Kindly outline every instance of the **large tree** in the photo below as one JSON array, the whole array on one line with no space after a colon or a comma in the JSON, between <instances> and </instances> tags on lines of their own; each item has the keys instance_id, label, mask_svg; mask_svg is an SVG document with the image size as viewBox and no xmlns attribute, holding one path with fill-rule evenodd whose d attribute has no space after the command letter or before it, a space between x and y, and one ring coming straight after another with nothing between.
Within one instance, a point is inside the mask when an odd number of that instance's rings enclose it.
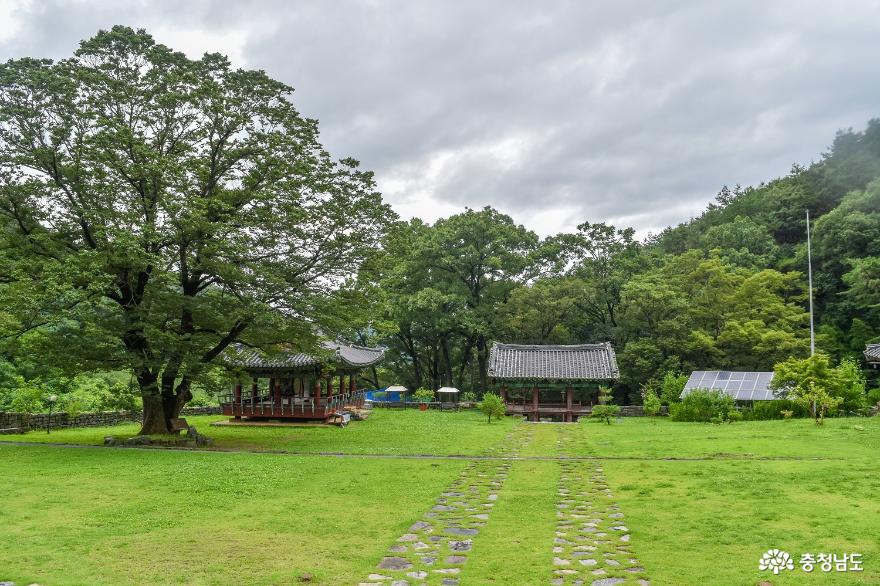
<instances>
[{"instance_id":1,"label":"large tree","mask_svg":"<svg viewBox=\"0 0 880 586\"><path fill-rule=\"evenodd\" d=\"M288 100L293 88L269 78L264 72L236 69L220 54L207 54L195 61L156 42L145 31L116 27L82 43L72 58L57 62L25 58L0 65L0 210L3 243L0 281L7 303L3 331L43 329L56 352L53 358L79 368L129 368L140 387L144 408L143 433L164 432L191 396L191 384L234 342L265 344L312 337L328 298L374 249L391 212L376 193L371 173L359 171L355 160L334 161L318 142L317 121L302 117Z\"/></svg>"}]
</instances>

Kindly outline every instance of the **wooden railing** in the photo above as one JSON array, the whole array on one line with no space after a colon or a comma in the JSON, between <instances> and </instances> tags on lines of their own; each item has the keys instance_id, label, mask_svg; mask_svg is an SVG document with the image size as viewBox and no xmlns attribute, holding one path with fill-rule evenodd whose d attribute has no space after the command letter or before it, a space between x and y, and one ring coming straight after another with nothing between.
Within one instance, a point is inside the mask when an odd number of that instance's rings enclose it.
<instances>
[{"instance_id":1,"label":"wooden railing","mask_svg":"<svg viewBox=\"0 0 880 586\"><path fill-rule=\"evenodd\" d=\"M331 413L342 409L346 406L363 406L366 394L362 391L356 391L351 393L347 393L318 398L314 397L305 398L292 396L281 396L277 398L270 395L264 395L255 397L251 395L243 396L238 400L231 394L226 395L221 401L221 405L224 415L252 417L323 417Z\"/></svg>"}]
</instances>

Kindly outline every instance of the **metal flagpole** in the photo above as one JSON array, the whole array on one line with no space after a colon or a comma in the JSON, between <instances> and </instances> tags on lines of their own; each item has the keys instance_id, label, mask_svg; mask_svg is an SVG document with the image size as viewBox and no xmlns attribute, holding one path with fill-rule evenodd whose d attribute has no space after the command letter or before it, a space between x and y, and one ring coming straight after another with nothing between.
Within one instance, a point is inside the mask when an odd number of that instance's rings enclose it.
<instances>
[{"instance_id":1,"label":"metal flagpole","mask_svg":"<svg viewBox=\"0 0 880 586\"><path fill-rule=\"evenodd\" d=\"M810 220L809 212L807 209L806 216L807 244L808 260L808 277L809 299L810 338L810 346L811 358L815 353L815 343L814 320L813 297L812 275L811 258Z\"/></svg>"},{"instance_id":2,"label":"metal flagpole","mask_svg":"<svg viewBox=\"0 0 880 586\"><path fill-rule=\"evenodd\" d=\"M810 323L810 353L811 359L815 354L815 344L814 321L813 298L812 276L811 257L810 221L808 209L806 215L807 244L808 260L809 317ZM815 399L813 402L813 416L815 419L817 407Z\"/></svg>"}]
</instances>

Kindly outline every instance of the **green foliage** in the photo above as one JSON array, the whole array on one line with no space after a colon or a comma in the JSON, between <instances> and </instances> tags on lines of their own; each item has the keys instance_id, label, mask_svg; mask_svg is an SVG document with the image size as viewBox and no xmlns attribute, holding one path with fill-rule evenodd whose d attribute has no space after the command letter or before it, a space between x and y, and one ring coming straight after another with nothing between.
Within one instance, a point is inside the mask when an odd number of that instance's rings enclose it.
<instances>
[{"instance_id":1,"label":"green foliage","mask_svg":"<svg viewBox=\"0 0 880 586\"><path fill-rule=\"evenodd\" d=\"M797 416L800 417L810 416L810 411L804 409L794 402L786 399L779 399L768 401L756 401L752 407L744 409L742 412L746 420L771 420L784 419L786 412L790 413L789 417Z\"/></svg>"},{"instance_id":2,"label":"green foliage","mask_svg":"<svg viewBox=\"0 0 880 586\"><path fill-rule=\"evenodd\" d=\"M435 397L435 393L433 390L423 387L416 390L413 394L414 400L419 403L428 403L433 401Z\"/></svg>"},{"instance_id":3,"label":"green foliage","mask_svg":"<svg viewBox=\"0 0 880 586\"><path fill-rule=\"evenodd\" d=\"M478 406L479 410L486 415L489 423L491 423L492 418L501 419L505 413L505 405L501 397L494 393L485 393Z\"/></svg>"},{"instance_id":4,"label":"green foliage","mask_svg":"<svg viewBox=\"0 0 880 586\"><path fill-rule=\"evenodd\" d=\"M660 398L662 404L671 405L680 401L682 392L688 380L688 375L683 374L671 371L667 371L664 375L661 385L661 391Z\"/></svg>"},{"instance_id":5,"label":"green foliage","mask_svg":"<svg viewBox=\"0 0 880 586\"><path fill-rule=\"evenodd\" d=\"M465 391L461 393L460 400L463 402L468 402L472 403L477 401L477 396L474 392L470 391Z\"/></svg>"},{"instance_id":6,"label":"green foliage","mask_svg":"<svg viewBox=\"0 0 880 586\"><path fill-rule=\"evenodd\" d=\"M649 416L655 416L660 412L661 406L661 400L653 390L649 389L645 393L643 401L643 406L645 414Z\"/></svg>"},{"instance_id":7,"label":"green foliage","mask_svg":"<svg viewBox=\"0 0 880 586\"><path fill-rule=\"evenodd\" d=\"M0 64L0 292L0 335L7 335L10 353L57 365L71 375L93 370L126 370L132 372L144 402L144 433L167 432L167 419L192 398L193 386L204 382L226 348L239 339L259 344L297 340L303 347L314 343L314 331L341 311L339 306L357 300L347 281L374 252L393 213L382 202L371 173L360 170L353 159L334 160L318 141L317 121L300 116L289 100L293 89L260 71L236 69L220 54L206 54L196 61L157 43L144 31L117 26L83 42L71 58L56 62L24 58Z\"/></svg>"},{"instance_id":8,"label":"green foliage","mask_svg":"<svg viewBox=\"0 0 880 586\"><path fill-rule=\"evenodd\" d=\"M673 421L692 422L709 422L714 420L718 422L728 421L730 412L734 410L734 400L728 395L720 390L698 389L693 389L683 398L681 402L670 406L670 417Z\"/></svg>"},{"instance_id":9,"label":"green foliage","mask_svg":"<svg viewBox=\"0 0 880 586\"><path fill-rule=\"evenodd\" d=\"M850 359L843 360L838 367L832 367L828 355L820 354L804 359L791 358L776 365L772 387L788 394L788 398L800 404L798 397L807 394L811 396L817 393L826 393L837 401L827 402L827 409L833 414L839 406L846 411L857 411L865 406L866 398L865 392L866 384L864 375L858 365Z\"/></svg>"},{"instance_id":10,"label":"green foliage","mask_svg":"<svg viewBox=\"0 0 880 586\"><path fill-rule=\"evenodd\" d=\"M612 403L612 390L604 386L599 386L598 405L593 406L591 413L591 417L601 420L610 425L612 418L618 415L620 411L620 407Z\"/></svg>"}]
</instances>

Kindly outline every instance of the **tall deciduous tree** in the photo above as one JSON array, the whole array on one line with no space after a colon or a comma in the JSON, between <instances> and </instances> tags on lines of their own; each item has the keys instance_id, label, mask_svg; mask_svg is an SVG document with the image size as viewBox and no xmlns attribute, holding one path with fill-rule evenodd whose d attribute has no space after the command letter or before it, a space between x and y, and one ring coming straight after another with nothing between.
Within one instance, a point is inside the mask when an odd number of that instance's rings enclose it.
<instances>
[{"instance_id":1,"label":"tall deciduous tree","mask_svg":"<svg viewBox=\"0 0 880 586\"><path fill-rule=\"evenodd\" d=\"M391 213L376 192L371 174L358 170L356 160L334 161L318 142L317 121L302 117L288 100L293 89L268 77L264 72L233 69L225 57L209 53L196 61L155 42L147 32L115 27L83 42L73 57L57 62L23 58L0 65L0 215L3 221L3 281L17 328L42 328L56 336L56 357L82 368L129 368L138 382L144 405L143 433L163 432L189 399L192 382L236 340L264 343L311 337L327 299L373 250Z\"/></svg>"}]
</instances>

